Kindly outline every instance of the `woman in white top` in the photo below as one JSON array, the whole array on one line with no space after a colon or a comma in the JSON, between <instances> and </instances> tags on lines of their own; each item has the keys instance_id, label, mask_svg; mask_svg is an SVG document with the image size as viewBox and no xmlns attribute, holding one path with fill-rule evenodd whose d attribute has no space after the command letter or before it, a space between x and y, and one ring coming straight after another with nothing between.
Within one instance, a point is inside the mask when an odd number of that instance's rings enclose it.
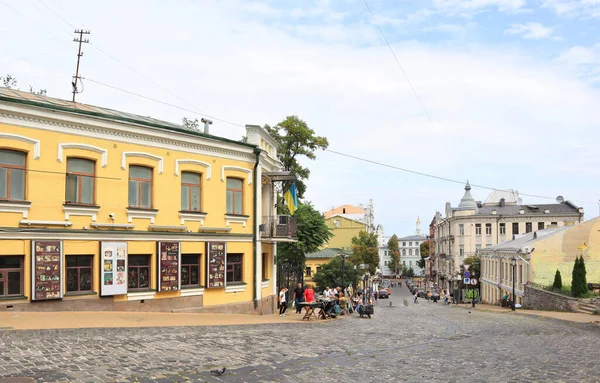
<instances>
[{"instance_id":1,"label":"woman in white top","mask_svg":"<svg viewBox=\"0 0 600 383\"><path fill-rule=\"evenodd\" d=\"M279 316L285 316L285 312L287 308L286 294L288 290L287 288L283 287L280 292L279 295Z\"/></svg>"}]
</instances>

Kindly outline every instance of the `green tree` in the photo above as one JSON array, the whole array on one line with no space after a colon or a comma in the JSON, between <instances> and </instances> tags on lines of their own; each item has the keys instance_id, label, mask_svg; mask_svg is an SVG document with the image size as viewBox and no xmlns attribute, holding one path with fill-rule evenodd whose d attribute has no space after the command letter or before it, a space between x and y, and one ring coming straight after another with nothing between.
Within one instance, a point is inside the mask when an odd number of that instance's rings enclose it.
<instances>
[{"instance_id":1,"label":"green tree","mask_svg":"<svg viewBox=\"0 0 600 383\"><path fill-rule=\"evenodd\" d=\"M301 165L300 161L303 157L313 160L316 158L315 151L320 150L325 150L328 146L328 142L327 138L316 135L314 131L308 127L307 123L293 114L274 126L265 125L264 128L279 144L278 157L282 164L282 170L293 172L297 178L296 185L298 198L303 198L306 188L305 181L309 178L310 172L308 168ZM283 190L287 190L291 183L287 182L283 184Z\"/></svg>"},{"instance_id":2,"label":"green tree","mask_svg":"<svg viewBox=\"0 0 600 383\"><path fill-rule=\"evenodd\" d=\"M425 258L421 257L417 262L416 260L416 264L419 268L424 269L426 265L426 263Z\"/></svg>"},{"instance_id":3,"label":"green tree","mask_svg":"<svg viewBox=\"0 0 600 383\"><path fill-rule=\"evenodd\" d=\"M199 130L199 121L196 117L194 120L184 117L182 120L182 125L187 128L193 130Z\"/></svg>"},{"instance_id":4,"label":"green tree","mask_svg":"<svg viewBox=\"0 0 600 383\"><path fill-rule=\"evenodd\" d=\"M333 236L326 224L322 214L318 211L309 203L299 203L299 206L294 215L297 221L297 237L298 241L294 243L280 243L278 246L278 262L283 263L293 263L304 266L305 264L305 254L315 252Z\"/></svg>"},{"instance_id":5,"label":"green tree","mask_svg":"<svg viewBox=\"0 0 600 383\"><path fill-rule=\"evenodd\" d=\"M429 257L429 242L427 241L425 241L420 244L420 255L422 258L426 258Z\"/></svg>"},{"instance_id":6,"label":"green tree","mask_svg":"<svg viewBox=\"0 0 600 383\"><path fill-rule=\"evenodd\" d=\"M560 271L557 268L555 275L554 281L552 287L554 289L560 291L562 288L562 279Z\"/></svg>"},{"instance_id":7,"label":"green tree","mask_svg":"<svg viewBox=\"0 0 600 383\"><path fill-rule=\"evenodd\" d=\"M358 278L360 270L355 270L350 262L344 262L344 271L342 274L342 260L340 256L336 256L330 260L327 264L321 266L318 272L312 278L317 286L317 290L320 291L328 287L344 287L343 284L347 285L350 283L354 283L355 278Z\"/></svg>"},{"instance_id":8,"label":"green tree","mask_svg":"<svg viewBox=\"0 0 600 383\"><path fill-rule=\"evenodd\" d=\"M389 254L391 259L389 268L393 271L394 274L399 274L400 268L400 255L398 239L397 235L394 234L389 240L387 246Z\"/></svg>"},{"instance_id":9,"label":"green tree","mask_svg":"<svg viewBox=\"0 0 600 383\"><path fill-rule=\"evenodd\" d=\"M411 267L407 269L405 267L403 270L403 276L411 278L415 276L414 269Z\"/></svg>"},{"instance_id":10,"label":"green tree","mask_svg":"<svg viewBox=\"0 0 600 383\"><path fill-rule=\"evenodd\" d=\"M572 273L572 277L571 294L575 297L581 297L585 295L588 291L587 284L585 263L582 255L581 257L576 257Z\"/></svg>"},{"instance_id":11,"label":"green tree","mask_svg":"<svg viewBox=\"0 0 600 383\"><path fill-rule=\"evenodd\" d=\"M361 230L358 237L353 237L351 241L353 253L350 258L351 262L355 265L368 264L368 270L371 274L375 274L376 270L379 265L379 259L377 233L373 232L367 233L367 231Z\"/></svg>"},{"instance_id":12,"label":"green tree","mask_svg":"<svg viewBox=\"0 0 600 383\"><path fill-rule=\"evenodd\" d=\"M7 76L0 77L0 81L4 87L9 88L9 89L17 87L17 79L10 74L5 75Z\"/></svg>"},{"instance_id":13,"label":"green tree","mask_svg":"<svg viewBox=\"0 0 600 383\"><path fill-rule=\"evenodd\" d=\"M475 277L480 277L481 275L480 273L481 269L480 262L480 258L479 258L475 256L471 256L464 259L463 262L464 265L470 265L469 270L472 276Z\"/></svg>"}]
</instances>

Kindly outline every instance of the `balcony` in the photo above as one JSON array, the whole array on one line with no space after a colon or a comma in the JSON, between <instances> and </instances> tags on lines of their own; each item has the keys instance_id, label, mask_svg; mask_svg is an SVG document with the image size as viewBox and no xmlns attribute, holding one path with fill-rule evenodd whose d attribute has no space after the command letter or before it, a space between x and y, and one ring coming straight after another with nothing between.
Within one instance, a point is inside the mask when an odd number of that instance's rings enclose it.
<instances>
[{"instance_id":1,"label":"balcony","mask_svg":"<svg viewBox=\"0 0 600 383\"><path fill-rule=\"evenodd\" d=\"M297 222L295 217L284 215L279 215L275 216L264 216L261 227L261 234L262 238L277 239L290 239L295 240L297 236Z\"/></svg>"}]
</instances>

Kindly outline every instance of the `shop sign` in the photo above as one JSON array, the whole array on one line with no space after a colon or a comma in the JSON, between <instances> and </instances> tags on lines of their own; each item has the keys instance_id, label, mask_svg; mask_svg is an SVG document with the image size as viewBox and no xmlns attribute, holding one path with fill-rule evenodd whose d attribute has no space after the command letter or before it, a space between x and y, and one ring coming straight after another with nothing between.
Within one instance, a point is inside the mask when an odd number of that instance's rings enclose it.
<instances>
[{"instance_id":1,"label":"shop sign","mask_svg":"<svg viewBox=\"0 0 600 383\"><path fill-rule=\"evenodd\" d=\"M180 242L158 242L158 271L159 291L178 291L180 288Z\"/></svg>"},{"instance_id":2,"label":"shop sign","mask_svg":"<svg viewBox=\"0 0 600 383\"><path fill-rule=\"evenodd\" d=\"M128 253L127 242L101 242L100 260L101 280L101 296L106 296L127 294L127 257Z\"/></svg>"},{"instance_id":3,"label":"shop sign","mask_svg":"<svg viewBox=\"0 0 600 383\"><path fill-rule=\"evenodd\" d=\"M62 241L32 241L32 289L31 300L40 300L59 299L63 297L61 276L62 270Z\"/></svg>"},{"instance_id":4,"label":"shop sign","mask_svg":"<svg viewBox=\"0 0 600 383\"><path fill-rule=\"evenodd\" d=\"M207 284L207 288L221 288L226 286L226 242L207 242Z\"/></svg>"}]
</instances>

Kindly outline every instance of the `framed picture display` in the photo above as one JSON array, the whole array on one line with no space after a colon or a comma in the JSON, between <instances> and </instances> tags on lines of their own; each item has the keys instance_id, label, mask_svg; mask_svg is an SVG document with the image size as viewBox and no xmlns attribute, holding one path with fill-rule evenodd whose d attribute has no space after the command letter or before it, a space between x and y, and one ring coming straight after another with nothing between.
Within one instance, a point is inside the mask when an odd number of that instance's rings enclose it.
<instances>
[{"instance_id":1,"label":"framed picture display","mask_svg":"<svg viewBox=\"0 0 600 383\"><path fill-rule=\"evenodd\" d=\"M128 251L127 242L101 242L100 249L100 254L101 292L100 296L107 296L127 294L127 281L128 259Z\"/></svg>"},{"instance_id":2,"label":"framed picture display","mask_svg":"<svg viewBox=\"0 0 600 383\"><path fill-rule=\"evenodd\" d=\"M207 248L206 252L207 256L207 279L207 288L222 288L226 286L226 242L207 242Z\"/></svg>"},{"instance_id":3,"label":"framed picture display","mask_svg":"<svg viewBox=\"0 0 600 383\"><path fill-rule=\"evenodd\" d=\"M158 242L158 281L159 291L176 291L180 290L180 271L181 267L180 258L180 242Z\"/></svg>"},{"instance_id":4,"label":"framed picture display","mask_svg":"<svg viewBox=\"0 0 600 383\"><path fill-rule=\"evenodd\" d=\"M62 262L63 256L62 241L32 241L32 287L31 300L40 300L61 299L63 296L62 283Z\"/></svg>"}]
</instances>

